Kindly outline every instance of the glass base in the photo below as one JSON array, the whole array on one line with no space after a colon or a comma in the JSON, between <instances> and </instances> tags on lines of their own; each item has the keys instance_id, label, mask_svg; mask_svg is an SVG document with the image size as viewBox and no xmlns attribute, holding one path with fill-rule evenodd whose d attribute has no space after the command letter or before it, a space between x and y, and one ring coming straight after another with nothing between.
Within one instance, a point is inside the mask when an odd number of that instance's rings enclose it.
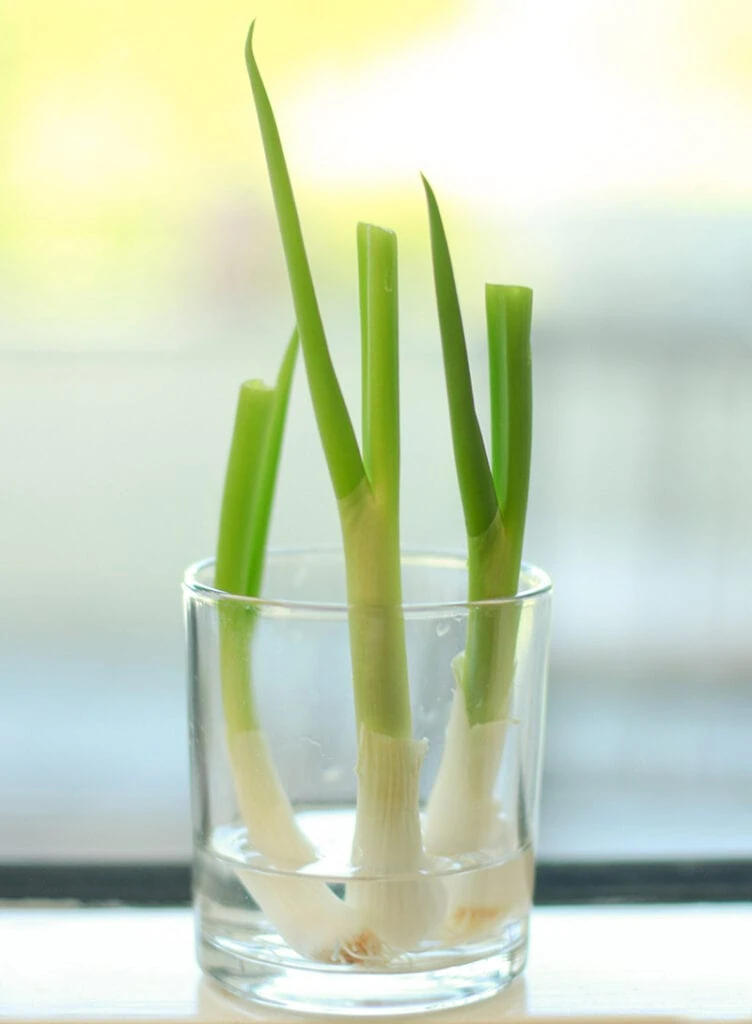
<instances>
[{"instance_id":1,"label":"glass base","mask_svg":"<svg viewBox=\"0 0 752 1024\"><path fill-rule=\"evenodd\" d=\"M295 967L262 961L204 942L200 946L199 957L203 970L231 995L289 1012L349 1016L405 1015L457 1008L491 997L508 985L524 969L527 943L524 939L517 944L485 958L438 969L394 972L358 970L317 966Z\"/></svg>"}]
</instances>

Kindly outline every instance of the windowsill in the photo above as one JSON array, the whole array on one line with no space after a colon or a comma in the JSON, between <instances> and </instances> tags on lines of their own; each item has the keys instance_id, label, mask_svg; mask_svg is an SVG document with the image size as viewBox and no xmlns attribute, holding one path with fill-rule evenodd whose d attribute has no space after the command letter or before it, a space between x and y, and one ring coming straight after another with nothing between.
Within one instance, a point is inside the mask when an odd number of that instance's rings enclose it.
<instances>
[{"instance_id":1,"label":"windowsill","mask_svg":"<svg viewBox=\"0 0 752 1024\"><path fill-rule=\"evenodd\" d=\"M675 906L614 906L539 908L534 911L530 961L524 976L494 999L436 1020L473 1021L556 1018L653 1017L749 1021L752 1017L752 974L749 970L752 905L701 905ZM256 1008L246 1011L202 980L194 958L191 912L185 909L61 908L7 904L0 912L0 1019L5 1022L126 1021L182 1022L237 1019L279 1020L283 1017Z\"/></svg>"}]
</instances>

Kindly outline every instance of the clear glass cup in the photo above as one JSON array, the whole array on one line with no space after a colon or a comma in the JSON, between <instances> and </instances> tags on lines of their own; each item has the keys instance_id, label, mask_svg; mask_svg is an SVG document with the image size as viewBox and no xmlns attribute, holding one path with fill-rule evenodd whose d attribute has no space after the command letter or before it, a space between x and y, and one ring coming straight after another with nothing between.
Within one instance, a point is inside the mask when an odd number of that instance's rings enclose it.
<instances>
[{"instance_id":1,"label":"clear glass cup","mask_svg":"<svg viewBox=\"0 0 752 1024\"><path fill-rule=\"evenodd\" d=\"M192 565L184 579L188 647L194 842L194 886L198 955L202 969L232 993L287 1010L348 1015L420 1012L463 1005L494 994L525 967L531 904L552 585L544 572L525 565L516 598L472 604L466 601L467 575L464 556L407 552L402 559L404 625L413 737L392 741L356 730L343 554L316 550L271 553L267 561L263 599L242 598L214 590L212 561ZM498 694L491 711L471 721L459 680L468 636L486 640L484 663ZM358 608L359 623L374 631L382 627L383 609Z\"/></svg>"}]
</instances>

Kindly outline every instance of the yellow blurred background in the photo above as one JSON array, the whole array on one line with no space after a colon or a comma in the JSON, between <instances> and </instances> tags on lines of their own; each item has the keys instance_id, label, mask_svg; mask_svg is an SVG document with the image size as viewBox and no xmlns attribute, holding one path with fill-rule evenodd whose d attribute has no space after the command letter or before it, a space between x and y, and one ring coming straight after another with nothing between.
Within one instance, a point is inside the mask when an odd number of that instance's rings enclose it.
<instances>
[{"instance_id":1,"label":"yellow blurred background","mask_svg":"<svg viewBox=\"0 0 752 1024\"><path fill-rule=\"evenodd\" d=\"M187 301L244 307L267 294L270 280L282 292L281 269L241 47L251 16L258 17L257 49L273 95L311 235L325 229L328 246L321 273L350 266L353 224L359 217L397 222L407 254L426 247L418 174L423 169L458 210L457 233L465 232L474 271L534 274L547 296L565 287L546 250L532 252L524 222L566 209L589 210L624 202L716 208L748 208L752 194L752 9L746 0L610 3L599 0L382 1L378 4L273 0L196 3L89 0L1 0L0 5L0 280L2 343L7 347L174 347L203 341L173 316ZM488 230L489 219L505 226L504 247Z\"/></svg>"}]
</instances>

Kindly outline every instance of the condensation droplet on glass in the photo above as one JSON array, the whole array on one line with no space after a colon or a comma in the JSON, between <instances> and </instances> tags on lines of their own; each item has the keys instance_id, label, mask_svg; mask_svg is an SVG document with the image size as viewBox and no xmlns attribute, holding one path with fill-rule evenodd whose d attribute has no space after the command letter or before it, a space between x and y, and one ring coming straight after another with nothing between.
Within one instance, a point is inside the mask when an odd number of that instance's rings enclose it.
<instances>
[{"instance_id":1,"label":"condensation droplet on glass","mask_svg":"<svg viewBox=\"0 0 752 1024\"><path fill-rule=\"evenodd\" d=\"M447 635L450 629L450 623L446 620L441 620L436 627L436 633L439 637Z\"/></svg>"}]
</instances>

